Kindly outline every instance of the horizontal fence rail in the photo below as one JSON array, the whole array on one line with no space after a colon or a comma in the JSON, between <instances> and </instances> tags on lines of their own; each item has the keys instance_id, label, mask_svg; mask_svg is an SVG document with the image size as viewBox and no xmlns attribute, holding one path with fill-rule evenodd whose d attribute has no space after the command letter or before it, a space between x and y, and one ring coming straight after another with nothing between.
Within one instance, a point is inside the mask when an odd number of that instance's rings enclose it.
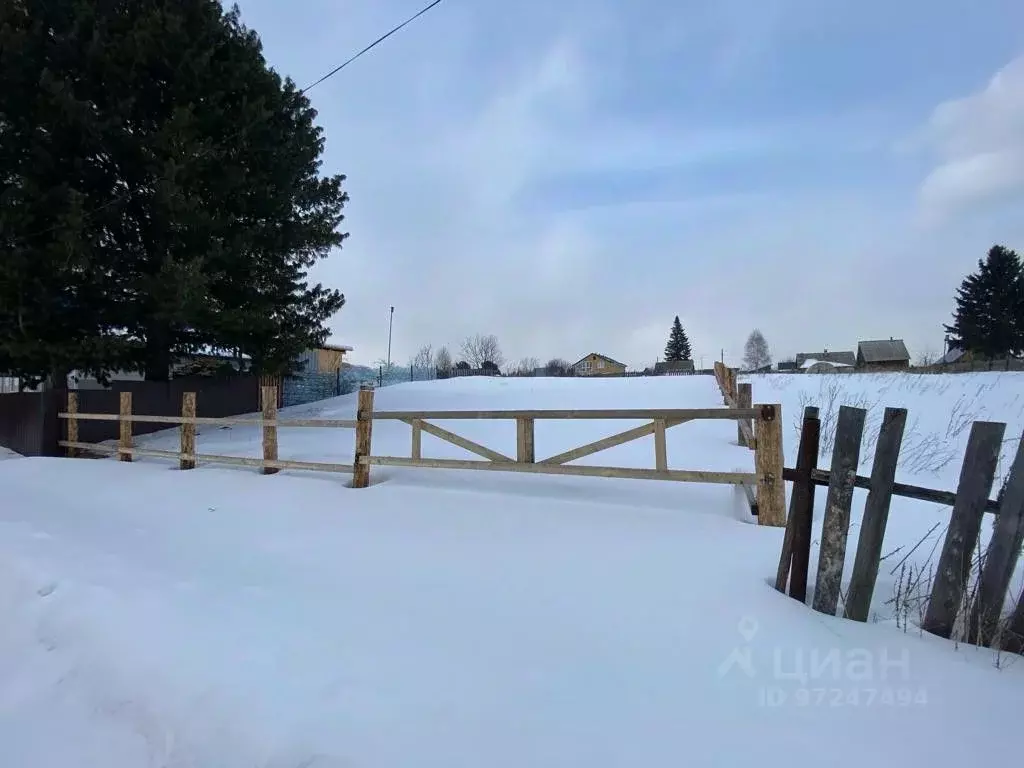
<instances>
[{"instance_id":1,"label":"horizontal fence rail","mask_svg":"<svg viewBox=\"0 0 1024 768\"><path fill-rule=\"evenodd\" d=\"M450 420L492 420L525 418L539 420L614 420L618 419L640 420L663 419L672 421L753 419L762 417L776 406L760 406L744 409L711 408L697 409L602 409L580 410L499 410L477 411L374 411L373 419L405 421L419 419Z\"/></svg>"},{"instance_id":2,"label":"horizontal fence rail","mask_svg":"<svg viewBox=\"0 0 1024 768\"><path fill-rule=\"evenodd\" d=\"M286 419L266 420L259 418L219 417L187 417L132 414L123 416L116 414L90 414L61 412L57 415L63 419L127 422L136 423L154 423L174 425L183 425L187 424L225 426L243 425L318 428L344 428L355 429L356 420L320 419Z\"/></svg>"},{"instance_id":3,"label":"horizontal fence rail","mask_svg":"<svg viewBox=\"0 0 1024 768\"><path fill-rule=\"evenodd\" d=\"M505 461L456 460L448 459L418 459L398 457L368 456L360 460L367 465L499 471L540 474L680 481L685 482L742 485L756 483L757 473L703 471L699 470L665 470L603 466L528 464Z\"/></svg>"},{"instance_id":4,"label":"horizontal fence rail","mask_svg":"<svg viewBox=\"0 0 1024 768\"><path fill-rule=\"evenodd\" d=\"M952 507L956 498L956 493L951 491L932 489L926 487L901 483L894 483L892 489L892 495L916 500L936 503ZM827 487L831 481L831 474L829 470L819 469L813 469L810 473L810 480L813 485L819 487ZM855 475L853 483L854 487L866 490L870 490L872 486L870 477L859 475ZM803 479L797 469L785 468L783 476L786 481L797 481ZM999 502L994 499L990 499L985 502L984 511L999 514Z\"/></svg>"}]
</instances>

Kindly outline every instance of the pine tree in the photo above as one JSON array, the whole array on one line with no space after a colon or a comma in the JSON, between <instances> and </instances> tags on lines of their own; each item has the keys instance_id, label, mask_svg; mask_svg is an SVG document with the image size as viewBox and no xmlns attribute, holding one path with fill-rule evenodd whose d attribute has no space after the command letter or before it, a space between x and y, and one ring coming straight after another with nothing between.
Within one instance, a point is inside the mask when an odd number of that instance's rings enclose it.
<instances>
[{"instance_id":1,"label":"pine tree","mask_svg":"<svg viewBox=\"0 0 1024 768\"><path fill-rule=\"evenodd\" d=\"M692 353L690 343L686 334L682 327L679 317L676 316L672 325L669 338L665 350L664 356L666 361L679 361L692 359Z\"/></svg>"},{"instance_id":2,"label":"pine tree","mask_svg":"<svg viewBox=\"0 0 1024 768\"><path fill-rule=\"evenodd\" d=\"M960 349L978 354L992 360L1024 352L1024 275L1020 258L1014 251L998 245L990 249L985 260L978 261L978 271L965 277L957 293L953 324L944 326L952 344Z\"/></svg>"},{"instance_id":3,"label":"pine tree","mask_svg":"<svg viewBox=\"0 0 1024 768\"><path fill-rule=\"evenodd\" d=\"M0 363L22 373L54 371L71 366L94 372L126 367L144 371L148 379L166 379L173 358L204 345L247 353L261 372L285 372L301 350L326 340L326 321L345 303L341 293L307 281L308 269L342 243L343 176L319 177L324 138L308 99L266 65L258 36L243 26L236 8L226 13L217 0L134 0L130 2L84 3L77 0L8 0L0 5L0 223Z\"/></svg>"},{"instance_id":4,"label":"pine tree","mask_svg":"<svg viewBox=\"0 0 1024 768\"><path fill-rule=\"evenodd\" d=\"M743 362L746 369L752 371L760 369L771 365L771 357L769 348L766 340L762 333L758 329L754 329L749 336L746 342Z\"/></svg>"}]
</instances>

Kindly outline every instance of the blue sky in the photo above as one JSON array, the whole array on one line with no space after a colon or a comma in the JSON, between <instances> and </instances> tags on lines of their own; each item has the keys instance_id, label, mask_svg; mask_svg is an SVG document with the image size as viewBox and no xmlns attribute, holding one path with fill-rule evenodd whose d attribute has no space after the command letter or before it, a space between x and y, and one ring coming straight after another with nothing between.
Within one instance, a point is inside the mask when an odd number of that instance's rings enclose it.
<instances>
[{"instance_id":1,"label":"blue sky","mask_svg":"<svg viewBox=\"0 0 1024 768\"><path fill-rule=\"evenodd\" d=\"M403 362L424 344L457 346L467 334L495 333L507 358L578 358L595 350L640 367L657 359L677 313L705 365L721 353L738 364L747 334L757 326L779 359L813 349L853 349L859 339L903 337L914 355L939 351L955 288L993 243L1024 250L1024 6L1008 0L939 1L819 0L620 1L444 0L439 6L310 93L326 132L325 171L347 173L350 196L345 248L317 267L315 277L344 291L349 302L331 323L335 341L355 346L354 360L368 363L386 354L388 306L396 306L393 357ZM243 0L243 20L260 33L270 65L305 86L424 5L423 0L309 0L291 5L274 0Z\"/></svg>"}]
</instances>

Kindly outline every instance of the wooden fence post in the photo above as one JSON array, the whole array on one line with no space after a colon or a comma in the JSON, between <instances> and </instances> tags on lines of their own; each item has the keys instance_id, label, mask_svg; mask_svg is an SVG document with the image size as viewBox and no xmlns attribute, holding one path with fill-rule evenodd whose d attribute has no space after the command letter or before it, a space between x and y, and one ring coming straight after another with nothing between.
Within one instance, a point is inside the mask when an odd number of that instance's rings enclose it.
<instances>
[{"instance_id":1,"label":"wooden fence post","mask_svg":"<svg viewBox=\"0 0 1024 768\"><path fill-rule=\"evenodd\" d=\"M885 408L875 451L871 476L871 485L866 501L858 540L858 544L844 611L845 618L863 622L867 621L878 572L898 461L907 417L907 409Z\"/></svg>"},{"instance_id":2,"label":"wooden fence post","mask_svg":"<svg viewBox=\"0 0 1024 768\"><path fill-rule=\"evenodd\" d=\"M657 471L667 471L668 467L667 459L666 424L666 420L657 418L654 423L655 455L655 467Z\"/></svg>"},{"instance_id":3,"label":"wooden fence post","mask_svg":"<svg viewBox=\"0 0 1024 768\"><path fill-rule=\"evenodd\" d=\"M1001 500L992 535L985 556L976 599L970 619L969 639L980 645L988 645L998 635L1002 609L1024 540L1024 438L1018 442L1017 452Z\"/></svg>"},{"instance_id":4,"label":"wooden fence post","mask_svg":"<svg viewBox=\"0 0 1024 768\"><path fill-rule=\"evenodd\" d=\"M516 419L517 429L517 463L535 463L535 423L533 418L520 417Z\"/></svg>"},{"instance_id":5,"label":"wooden fence post","mask_svg":"<svg viewBox=\"0 0 1024 768\"><path fill-rule=\"evenodd\" d=\"M414 459L422 459L422 420L414 419L411 424L412 429L411 446L411 457Z\"/></svg>"},{"instance_id":6,"label":"wooden fence post","mask_svg":"<svg viewBox=\"0 0 1024 768\"><path fill-rule=\"evenodd\" d=\"M977 544L985 508L994 478L1006 424L991 422L975 422L972 427L964 461L961 470L956 497L922 628L931 633L947 639L951 636L964 594L971 567L971 559Z\"/></svg>"},{"instance_id":7,"label":"wooden fence post","mask_svg":"<svg viewBox=\"0 0 1024 768\"><path fill-rule=\"evenodd\" d=\"M261 388L262 410L262 418L264 422L274 422L273 426L264 424L262 428L262 438L263 458L264 462L278 460L278 438L276 422L277 418L277 388L272 386L265 386ZM262 468L262 474L267 475L279 473L279 468L267 466L265 463Z\"/></svg>"},{"instance_id":8,"label":"wooden fence post","mask_svg":"<svg viewBox=\"0 0 1024 768\"><path fill-rule=\"evenodd\" d=\"M71 415L67 420L67 442L79 442L78 419L73 415L78 413L78 397L77 392L69 391L67 398L67 413ZM67 448L67 456L72 459L78 455L77 449L73 448Z\"/></svg>"},{"instance_id":9,"label":"wooden fence post","mask_svg":"<svg viewBox=\"0 0 1024 768\"><path fill-rule=\"evenodd\" d=\"M132 456L129 451L132 449L132 423L130 419L132 412L132 393L124 391L120 393L119 412L119 460L123 462L132 462Z\"/></svg>"},{"instance_id":10,"label":"wooden fence post","mask_svg":"<svg viewBox=\"0 0 1024 768\"><path fill-rule=\"evenodd\" d=\"M866 410L841 405L839 413L830 472L830 480L823 522L815 593L813 603L814 610L834 616L837 609L843 571L854 487L866 414Z\"/></svg>"},{"instance_id":11,"label":"wooden fence post","mask_svg":"<svg viewBox=\"0 0 1024 768\"><path fill-rule=\"evenodd\" d=\"M755 469L757 476L757 490L756 499L758 510L758 523L762 525L781 526L786 524L785 493L782 429L782 405L758 405L759 413L756 429L755 452Z\"/></svg>"},{"instance_id":12,"label":"wooden fence post","mask_svg":"<svg viewBox=\"0 0 1024 768\"><path fill-rule=\"evenodd\" d=\"M816 468L820 444L820 424L818 407L807 406L804 411L796 467L798 478L793 481L788 520L776 580L776 590L785 591L788 577L790 596L802 602L806 601L806 596L815 491L811 476L812 470Z\"/></svg>"},{"instance_id":13,"label":"wooden fence post","mask_svg":"<svg viewBox=\"0 0 1024 768\"><path fill-rule=\"evenodd\" d=\"M752 385L749 383L739 383L737 389L737 395L736 404L739 409L752 408ZM748 444L744 432L743 425L745 424L748 430L752 433L753 427L753 423L751 419L737 420L737 440L739 445L748 447L753 449L754 446Z\"/></svg>"},{"instance_id":14,"label":"wooden fence post","mask_svg":"<svg viewBox=\"0 0 1024 768\"><path fill-rule=\"evenodd\" d=\"M195 455L196 451L196 426L194 422L183 422L181 426L179 469L184 470L194 469L196 465ZM182 419L194 419L196 415L196 392L185 392L182 396Z\"/></svg>"},{"instance_id":15,"label":"wooden fence post","mask_svg":"<svg viewBox=\"0 0 1024 768\"><path fill-rule=\"evenodd\" d=\"M371 456L374 390L364 385L359 391L358 398L356 433L356 440L353 471L353 488L366 488L369 484L369 465L362 463L361 459L365 456Z\"/></svg>"}]
</instances>

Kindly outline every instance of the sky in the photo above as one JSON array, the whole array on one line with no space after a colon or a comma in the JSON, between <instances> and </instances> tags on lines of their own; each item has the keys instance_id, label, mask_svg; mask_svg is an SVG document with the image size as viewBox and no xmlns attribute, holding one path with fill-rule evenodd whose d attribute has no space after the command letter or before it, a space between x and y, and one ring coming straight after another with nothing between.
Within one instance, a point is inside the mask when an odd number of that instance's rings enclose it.
<instances>
[{"instance_id":1,"label":"sky","mask_svg":"<svg viewBox=\"0 0 1024 768\"><path fill-rule=\"evenodd\" d=\"M446 0L309 93L326 137L323 171L347 174L346 242L313 270L313 278L344 292L348 303L331 321L332 341L353 346L352 362L371 363L387 356L390 306L395 306L391 358L403 364L425 343L457 349L469 334L495 334L507 359L561 357L571 362L595 351L640 368L661 358L673 318L679 315L700 366L719 358L738 366L750 330L761 329L776 361L806 351L854 349L859 339L904 338L913 357L941 353L958 283L997 242L1024 252L1024 7L1018 0L545 0ZM240 0L243 21L260 34L269 64L304 87L425 5L426 0Z\"/></svg>"}]
</instances>

